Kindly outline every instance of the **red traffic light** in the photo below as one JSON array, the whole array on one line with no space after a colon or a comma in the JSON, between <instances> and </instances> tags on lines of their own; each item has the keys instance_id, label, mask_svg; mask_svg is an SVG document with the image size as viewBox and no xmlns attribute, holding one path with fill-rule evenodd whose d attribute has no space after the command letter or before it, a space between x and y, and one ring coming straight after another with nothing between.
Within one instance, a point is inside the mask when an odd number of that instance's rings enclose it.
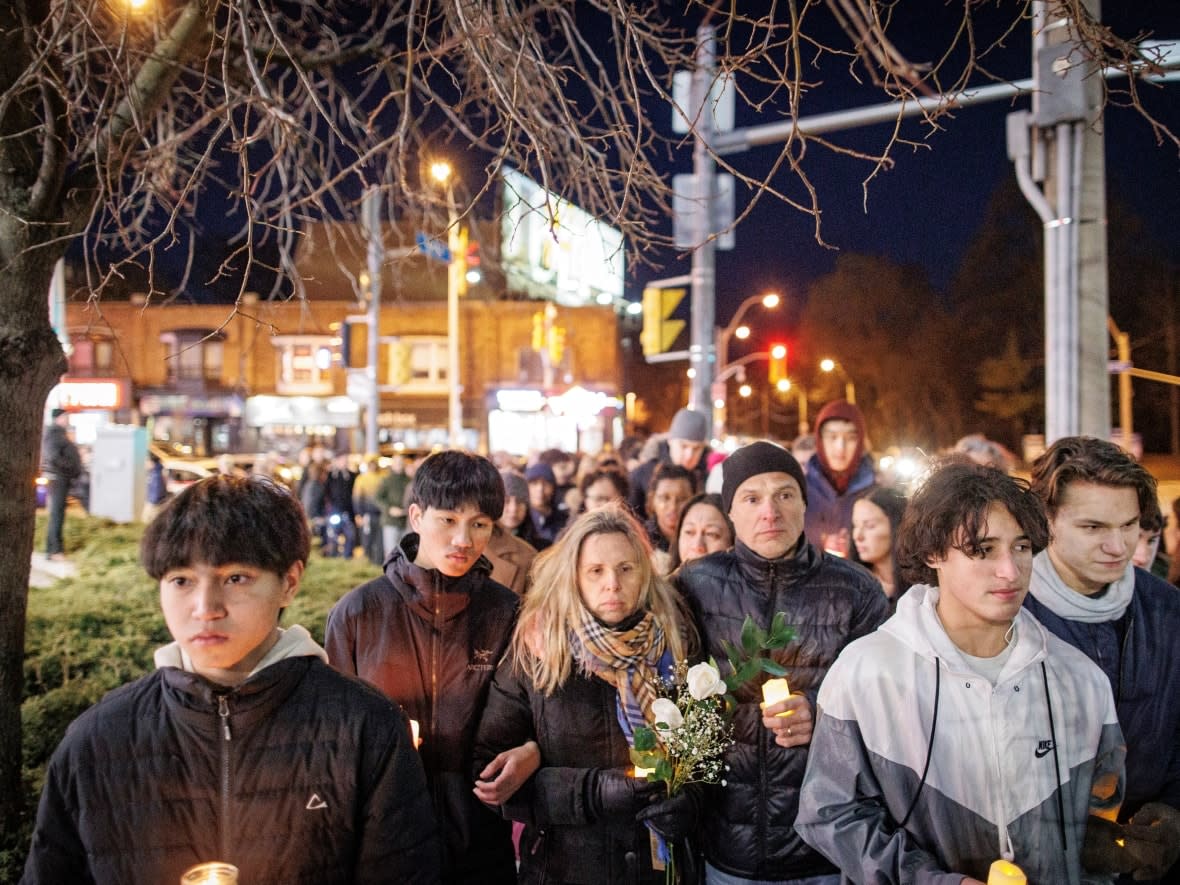
<instances>
[{"instance_id":1,"label":"red traffic light","mask_svg":"<svg viewBox=\"0 0 1180 885\"><path fill-rule=\"evenodd\" d=\"M788 377L787 363L789 350L788 345L780 342L771 345L769 351L768 381L773 386L777 386L780 381L785 381Z\"/></svg>"}]
</instances>

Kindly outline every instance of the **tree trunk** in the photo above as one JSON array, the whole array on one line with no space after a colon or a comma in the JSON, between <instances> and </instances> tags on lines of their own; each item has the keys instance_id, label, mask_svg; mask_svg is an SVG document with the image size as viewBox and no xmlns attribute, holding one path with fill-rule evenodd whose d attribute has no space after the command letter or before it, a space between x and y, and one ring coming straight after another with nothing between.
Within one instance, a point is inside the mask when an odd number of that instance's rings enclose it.
<instances>
[{"instance_id":1,"label":"tree trunk","mask_svg":"<svg viewBox=\"0 0 1180 885\"><path fill-rule=\"evenodd\" d=\"M9 540L0 546L0 831L8 840L19 834L23 808L21 711L28 583L34 536L35 482L39 463L44 407L47 395L67 368L63 351L49 323L48 296L51 277L58 250L44 248L7 254L8 260L0 262L0 426L4 431L4 443L0 448L0 536ZM0 224L0 243L10 236L23 241L11 219Z\"/></svg>"}]
</instances>

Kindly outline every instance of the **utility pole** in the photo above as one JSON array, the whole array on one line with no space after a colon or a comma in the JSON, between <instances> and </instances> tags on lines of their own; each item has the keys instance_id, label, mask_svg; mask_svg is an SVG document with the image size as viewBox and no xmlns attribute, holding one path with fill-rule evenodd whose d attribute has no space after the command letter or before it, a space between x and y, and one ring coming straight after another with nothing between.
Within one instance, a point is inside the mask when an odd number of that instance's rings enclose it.
<instances>
[{"instance_id":1,"label":"utility pole","mask_svg":"<svg viewBox=\"0 0 1180 885\"><path fill-rule=\"evenodd\" d=\"M1108 299L1104 143L1100 126L1103 100L1102 76L1093 59L1081 57L1076 44L1076 26L1064 4L1054 0L1036 0L1033 5L1033 72L1037 87L1032 96L1033 176L1043 172L1043 194L1052 216L1044 221L1045 238L1046 324L1046 444L1065 436L1081 434L1110 438L1110 415L1107 331ZM1100 0L1082 0L1089 15L1100 21Z\"/></svg>"},{"instance_id":2,"label":"utility pole","mask_svg":"<svg viewBox=\"0 0 1180 885\"><path fill-rule=\"evenodd\" d=\"M694 178L694 195L699 207L696 217L702 221L697 232L699 244L692 253L691 274L691 339L689 355L690 367L693 371L690 389L689 408L705 416L707 435L712 433L712 404L711 393L716 363L714 350L715 292L715 244L713 228L715 196L715 162L713 153L714 117L709 101L715 77L715 34L712 26L704 23L697 31L696 63L692 76L690 107L696 111L693 160Z\"/></svg>"},{"instance_id":3,"label":"utility pole","mask_svg":"<svg viewBox=\"0 0 1180 885\"><path fill-rule=\"evenodd\" d=\"M367 235L367 268L369 283L367 318L367 356L365 374L367 384L366 427L365 452L371 454L379 453L378 416L380 405L380 393L377 376L379 352L379 324L384 248L380 220L380 190L376 187L370 187L363 196L362 215Z\"/></svg>"}]
</instances>

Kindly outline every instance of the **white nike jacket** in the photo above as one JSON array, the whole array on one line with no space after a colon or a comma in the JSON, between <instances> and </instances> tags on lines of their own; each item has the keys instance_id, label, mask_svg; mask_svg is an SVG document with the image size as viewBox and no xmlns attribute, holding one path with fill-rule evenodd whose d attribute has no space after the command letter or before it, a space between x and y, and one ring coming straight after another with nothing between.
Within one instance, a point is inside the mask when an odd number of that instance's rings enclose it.
<instances>
[{"instance_id":1,"label":"white nike jacket","mask_svg":"<svg viewBox=\"0 0 1180 885\"><path fill-rule=\"evenodd\" d=\"M965 874L986 882L989 865L1003 856L1022 867L1031 885L1060 885L1110 881L1081 870L1081 851L1088 814L1114 819L1122 799L1125 750L1108 679L1086 656L1048 632L1024 609L1017 614L1015 644L995 686L976 672L945 632L935 610L939 589L918 584L900 599L896 613L874 633L848 645L833 666L819 691L817 719L795 827L803 839L836 863L851 882L958 884Z\"/></svg>"}]
</instances>

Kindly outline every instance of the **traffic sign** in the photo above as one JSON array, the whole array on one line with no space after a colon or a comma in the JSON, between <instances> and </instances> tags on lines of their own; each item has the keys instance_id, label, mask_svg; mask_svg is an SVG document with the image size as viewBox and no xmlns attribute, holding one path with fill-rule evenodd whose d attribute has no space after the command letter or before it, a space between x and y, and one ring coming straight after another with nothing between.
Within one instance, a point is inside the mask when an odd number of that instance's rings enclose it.
<instances>
[{"instance_id":1,"label":"traffic sign","mask_svg":"<svg viewBox=\"0 0 1180 885\"><path fill-rule=\"evenodd\" d=\"M416 235L416 244L418 248L429 259L445 263L449 263L451 259L450 251L446 242L436 237L431 237L420 231Z\"/></svg>"}]
</instances>

